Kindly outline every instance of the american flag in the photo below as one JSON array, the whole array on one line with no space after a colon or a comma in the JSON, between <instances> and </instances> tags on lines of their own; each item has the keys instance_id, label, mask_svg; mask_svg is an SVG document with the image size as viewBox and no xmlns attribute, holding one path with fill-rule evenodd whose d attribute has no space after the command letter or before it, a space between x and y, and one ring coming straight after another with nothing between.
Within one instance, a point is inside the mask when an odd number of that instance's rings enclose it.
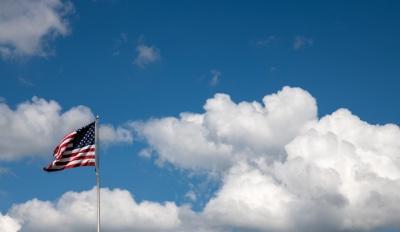
<instances>
[{"instance_id":1,"label":"american flag","mask_svg":"<svg viewBox=\"0 0 400 232\"><path fill-rule=\"evenodd\" d=\"M71 133L66 135L60 142L55 149L53 156L56 158L53 162L43 169L48 172L57 171L82 166L96 166L95 147L95 122L93 122L88 125Z\"/></svg>"}]
</instances>

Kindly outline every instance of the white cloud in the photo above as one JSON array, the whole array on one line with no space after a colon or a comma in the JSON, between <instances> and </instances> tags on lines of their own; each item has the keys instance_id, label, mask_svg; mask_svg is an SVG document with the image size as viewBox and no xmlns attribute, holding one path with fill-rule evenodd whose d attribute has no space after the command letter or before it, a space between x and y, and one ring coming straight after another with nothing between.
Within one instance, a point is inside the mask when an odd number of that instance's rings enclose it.
<instances>
[{"instance_id":1,"label":"white cloud","mask_svg":"<svg viewBox=\"0 0 400 232\"><path fill-rule=\"evenodd\" d=\"M185 232L189 231L204 232L222 232L227 230L212 225L204 217L193 211L186 205L178 206L173 202L166 202L160 203L148 201L137 202L128 190L101 188L101 223L102 231L117 232L134 231L147 232ZM7 214L3 216L0 213L0 229L5 228L9 228L9 230L0 230L7 232L25 231L34 232L51 232L55 231L66 232L78 231L83 232L95 231L96 227L96 190L94 187L92 190L79 192L66 192L60 198L53 202L34 199L18 204L14 204Z\"/></svg>"},{"instance_id":2,"label":"white cloud","mask_svg":"<svg viewBox=\"0 0 400 232\"><path fill-rule=\"evenodd\" d=\"M18 105L14 111L5 103L0 102L0 160L17 160L29 156L35 156L50 157L52 150L59 141L65 134L77 129L94 120L94 115L88 107L84 106L76 106L64 112L61 111L61 107L57 102L52 100L48 101L34 96L31 101L24 102ZM115 128L109 125L101 125L101 140L107 144L119 142L132 142L132 138L131 133L122 127Z\"/></svg>"},{"instance_id":3,"label":"white cloud","mask_svg":"<svg viewBox=\"0 0 400 232\"><path fill-rule=\"evenodd\" d=\"M303 182L306 186L305 192L301 193L306 197L315 197L319 200L324 201L327 207L337 207L337 216L340 220L338 224L345 228L355 228L367 230L385 225L390 225L400 227L395 215L400 213L400 207L396 204L400 199L397 193L400 188L400 147L399 143L400 137L400 130L398 126L391 124L381 126L368 124L344 109L340 109L332 114L324 117L306 133L300 135L287 146L288 160L283 166L293 165L306 170L315 170L301 176L292 174L287 184L290 188L290 183L298 182L307 179L311 182ZM297 191L303 189L292 186L291 191ZM299 163L295 165L291 163Z\"/></svg>"},{"instance_id":4,"label":"white cloud","mask_svg":"<svg viewBox=\"0 0 400 232\"><path fill-rule=\"evenodd\" d=\"M155 62L159 60L160 58L160 53L159 49L154 46L150 46L143 44L139 44L136 48L137 54L135 59L134 60L134 64L141 68L143 68L150 64Z\"/></svg>"},{"instance_id":5,"label":"white cloud","mask_svg":"<svg viewBox=\"0 0 400 232\"><path fill-rule=\"evenodd\" d=\"M167 162L179 168L191 170L191 174L217 171L221 180L219 188L200 212L194 212L188 205L179 206L172 202L161 203L144 201L139 203L125 190L103 190L103 219L105 231L211 231L215 232L236 231L307 232L330 231L374 231L384 228L399 229L400 201L400 128L395 124L373 125L363 121L348 110L342 109L318 119L315 99L307 92L298 88L285 87L277 93L265 96L262 104L257 102L246 102L234 103L228 95L218 94L206 102L204 114L184 113L178 118L169 117L133 123L133 127L150 144L145 153L156 156L160 163ZM95 191L91 190L78 193L68 192L55 202L33 200L15 205L5 214L9 221L17 222L22 227L22 231L59 231L59 224L65 225L64 231L90 231L95 227ZM187 192L186 197L195 201L204 199L193 191Z\"/></svg>"},{"instance_id":6,"label":"white cloud","mask_svg":"<svg viewBox=\"0 0 400 232\"><path fill-rule=\"evenodd\" d=\"M215 69L213 69L210 71L211 75L210 86L213 87L215 87L220 81L221 72Z\"/></svg>"},{"instance_id":7,"label":"white cloud","mask_svg":"<svg viewBox=\"0 0 400 232\"><path fill-rule=\"evenodd\" d=\"M250 158L267 157L271 160L282 159L284 155L283 146L295 137L303 128L306 124L316 119L316 104L314 98L305 91L298 88L285 87L276 94L264 96L263 104L256 102L241 102L237 104L232 101L228 95L222 94L217 94L212 98L208 100L204 107L205 113L201 114L187 113L182 113L179 119L171 117L159 119L154 119L141 123L136 123L134 126L140 135L146 139L151 148L157 152L159 163L169 162L179 167L196 170L201 169L220 171L225 170L240 160Z\"/></svg>"},{"instance_id":8,"label":"white cloud","mask_svg":"<svg viewBox=\"0 0 400 232\"><path fill-rule=\"evenodd\" d=\"M300 49L308 46L312 46L314 44L314 40L311 38L310 38L303 36L296 36L294 39L293 46L294 50L300 50Z\"/></svg>"},{"instance_id":9,"label":"white cloud","mask_svg":"<svg viewBox=\"0 0 400 232\"><path fill-rule=\"evenodd\" d=\"M99 133L100 137L100 141L106 145L114 143L132 143L133 139L132 132L128 129L124 127L120 126L116 128L111 125L105 124L100 126L100 130Z\"/></svg>"},{"instance_id":10,"label":"white cloud","mask_svg":"<svg viewBox=\"0 0 400 232\"><path fill-rule=\"evenodd\" d=\"M240 163L231 170L226 176L223 184L216 197L209 201L204 210L203 215L211 221L214 221L222 226L245 229L251 229L265 231L276 231L285 227L287 223L287 217L288 211L286 206L290 204L292 196L283 188L276 183L271 175L264 174L259 170L251 167L244 163Z\"/></svg>"},{"instance_id":11,"label":"white cloud","mask_svg":"<svg viewBox=\"0 0 400 232\"><path fill-rule=\"evenodd\" d=\"M53 0L37 0L33 1L27 0L4 0L0 2L0 54L3 58L7 58L25 56L44 56L47 54L48 42L58 36L66 36L69 31L68 23L65 16L72 11L73 7L69 1Z\"/></svg>"},{"instance_id":12,"label":"white cloud","mask_svg":"<svg viewBox=\"0 0 400 232\"><path fill-rule=\"evenodd\" d=\"M67 131L71 131L80 127L84 124L90 122L94 118L92 113L89 108L82 106L74 107L62 114L60 105L54 101L48 101L44 99L33 97L32 100L19 104L14 111L4 103L0 103L0 160L15 160L25 156L34 155L49 155L45 152L50 152L53 147L58 141Z\"/></svg>"},{"instance_id":13,"label":"white cloud","mask_svg":"<svg viewBox=\"0 0 400 232\"><path fill-rule=\"evenodd\" d=\"M204 215L215 219L223 225L260 231L369 231L387 227L400 228L397 216L400 212L398 191L400 190L400 130L398 126L390 124L382 126L372 125L362 121L347 110L341 109L325 117L309 126L309 129L301 133L285 146L287 155L287 160L269 163L262 159L253 160L251 164L245 164L237 163L225 177L224 183L215 197L209 201L204 211Z\"/></svg>"},{"instance_id":14,"label":"white cloud","mask_svg":"<svg viewBox=\"0 0 400 232\"><path fill-rule=\"evenodd\" d=\"M21 227L19 223L14 219L7 215L2 215L0 212L0 231L5 232L16 232L20 231Z\"/></svg>"},{"instance_id":15,"label":"white cloud","mask_svg":"<svg viewBox=\"0 0 400 232\"><path fill-rule=\"evenodd\" d=\"M147 142L160 163L167 162L177 167L194 171L218 171L223 179L220 188L207 204L199 216L206 227L218 231L228 230L253 231L369 231L384 228L400 228L398 217L400 213L399 197L400 183L400 128L395 124L379 125L372 125L362 121L348 110L341 109L318 120L315 99L302 89L285 87L276 94L268 95L263 99L264 105L256 102L233 103L228 95L218 94L206 102L204 114L184 113L178 118L171 117L151 120L133 125Z\"/></svg>"},{"instance_id":16,"label":"white cloud","mask_svg":"<svg viewBox=\"0 0 400 232\"><path fill-rule=\"evenodd\" d=\"M156 150L158 155L159 163L162 163L167 161L172 163L175 165L193 169L204 168L212 169L225 167L229 161L230 146L224 145L220 145L208 140L206 137L206 132L199 122L190 121L198 115L184 115L181 119L171 118L155 119L142 124L138 122L134 125L141 135L145 137L150 145L155 148L150 150ZM159 133L156 133L157 129Z\"/></svg>"},{"instance_id":17,"label":"white cloud","mask_svg":"<svg viewBox=\"0 0 400 232\"><path fill-rule=\"evenodd\" d=\"M13 205L8 214L22 226L22 231L37 232L70 231L94 231L96 226L96 192L94 188L92 190L80 192L68 192L55 202L51 202L34 199L21 204ZM140 203L136 202L130 193L125 190L116 189L112 190L104 188L101 190L102 202L101 200L102 215L102 230L107 231L172 231L180 225L179 214L179 209L173 202L157 203L145 201Z\"/></svg>"}]
</instances>

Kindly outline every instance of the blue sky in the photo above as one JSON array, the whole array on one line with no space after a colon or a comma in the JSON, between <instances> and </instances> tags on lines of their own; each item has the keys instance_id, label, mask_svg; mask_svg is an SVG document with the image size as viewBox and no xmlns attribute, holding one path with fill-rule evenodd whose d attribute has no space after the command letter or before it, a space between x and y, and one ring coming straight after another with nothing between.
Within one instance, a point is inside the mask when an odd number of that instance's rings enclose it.
<instances>
[{"instance_id":1,"label":"blue sky","mask_svg":"<svg viewBox=\"0 0 400 232\"><path fill-rule=\"evenodd\" d=\"M28 24L36 17L24 22L36 33L11 33L19 30L12 21L24 14L13 8L13 4L39 14L42 9L27 1L20 0L15 3L5 2L0 16L0 103L16 112L19 104L31 100L33 96L57 102L62 108L60 115L76 106L85 105L94 114L100 115L102 124L109 124L126 131L132 139L110 138L110 144L102 147L102 186L112 189L119 188L129 191L137 202L148 201L161 203L168 201L180 206L188 203L194 212L202 213L210 200L222 195L230 175L229 168L219 170L199 169L172 159L175 150L158 143L152 129L160 129L163 124L152 127L151 120L178 117L183 112L205 113L203 105L217 93L227 93L234 102L262 102L263 97L281 91L284 86L301 87L301 97L308 92L317 103L317 116L331 115L340 108L345 108L372 127L392 123L396 132L381 135L381 129L369 134L395 142L381 145L389 149L394 163L398 164L399 155L398 136L400 112L397 102L399 98L400 56L400 4L395 1L363 2L335 1L328 2L314 1L301 2L295 1L217 1L188 2L178 1L55 1L38 0L36 4L42 4L59 18L57 23L46 18L48 27ZM0 149L0 198L0 213L14 217L10 209L13 205L22 204L34 198L56 202L66 191L82 192L90 190L95 184L94 169L81 168L50 174L40 171L51 159L51 148L60 137L47 142L45 135L41 142L47 144L31 153L25 151L6 159L4 145ZM221 219L222 230L235 231L275 229L264 225L230 224L228 219ZM374 230L400 226L382 218L382 223L368 228ZM150 147L153 153L149 159L139 154L141 150ZM21 224L23 231L38 229L32 225ZM278 151L303 132L296 132ZM17 148L22 142L17 135L12 141ZM336 135L357 147L357 141ZM70 125L70 129L85 123L85 119ZM0 123L3 131L17 129ZM400 166L394 166L392 175L396 176ZM374 148L377 156L388 153ZM189 197L188 192L195 192L196 200ZM318 225L302 225L306 228L318 228ZM394 200L382 193L383 199ZM394 182L398 183L400 179L391 176ZM307 120L313 121L313 116L306 116ZM142 129L137 128L140 123L144 124ZM8 133L1 133L4 140ZM290 96L297 94L287 90ZM164 161L157 165L158 158Z\"/></svg>"}]
</instances>

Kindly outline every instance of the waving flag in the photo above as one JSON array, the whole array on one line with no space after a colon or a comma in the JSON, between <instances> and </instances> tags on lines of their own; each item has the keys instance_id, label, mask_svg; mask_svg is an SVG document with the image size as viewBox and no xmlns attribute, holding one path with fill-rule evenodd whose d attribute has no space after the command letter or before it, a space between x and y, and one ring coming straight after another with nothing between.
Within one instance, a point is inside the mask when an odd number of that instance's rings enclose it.
<instances>
[{"instance_id":1,"label":"waving flag","mask_svg":"<svg viewBox=\"0 0 400 232\"><path fill-rule=\"evenodd\" d=\"M64 170L65 169L83 166L96 166L95 147L95 122L93 122L88 125L71 133L66 135L60 142L58 146L55 148L54 153L55 160L47 167L43 168L44 170L49 172L56 171Z\"/></svg>"}]
</instances>

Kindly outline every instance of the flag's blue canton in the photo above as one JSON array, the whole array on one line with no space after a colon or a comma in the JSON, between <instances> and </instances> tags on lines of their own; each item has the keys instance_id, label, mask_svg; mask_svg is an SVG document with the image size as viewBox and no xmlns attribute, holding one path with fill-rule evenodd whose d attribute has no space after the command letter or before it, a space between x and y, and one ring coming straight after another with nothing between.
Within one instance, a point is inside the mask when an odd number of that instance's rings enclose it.
<instances>
[{"instance_id":1,"label":"flag's blue canton","mask_svg":"<svg viewBox=\"0 0 400 232\"><path fill-rule=\"evenodd\" d=\"M81 148L90 145L94 145L95 143L95 122L92 123L82 128L77 130L77 134L75 138L74 138L72 142L73 144L73 148L72 146L71 150Z\"/></svg>"}]
</instances>

